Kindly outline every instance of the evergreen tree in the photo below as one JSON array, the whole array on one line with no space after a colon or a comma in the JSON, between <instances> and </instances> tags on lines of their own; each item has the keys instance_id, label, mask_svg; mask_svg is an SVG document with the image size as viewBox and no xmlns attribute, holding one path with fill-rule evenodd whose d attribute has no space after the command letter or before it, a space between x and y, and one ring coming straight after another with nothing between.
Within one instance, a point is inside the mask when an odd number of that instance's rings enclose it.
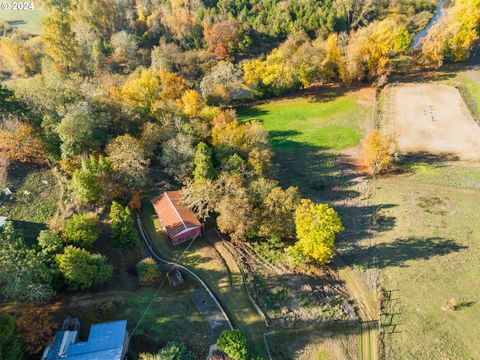
<instances>
[{"instance_id":1,"label":"evergreen tree","mask_svg":"<svg viewBox=\"0 0 480 360\"><path fill-rule=\"evenodd\" d=\"M131 211L128 207L123 207L120 203L113 201L111 207L110 214L112 234L111 235L113 244L118 247L125 248L132 248L137 244L138 240L138 235L134 227L134 222Z\"/></svg>"},{"instance_id":2,"label":"evergreen tree","mask_svg":"<svg viewBox=\"0 0 480 360\"><path fill-rule=\"evenodd\" d=\"M203 183L207 180L215 178L215 170L212 162L211 155L211 151L208 147L204 142L200 142L197 147L194 163L195 167L193 174L195 183Z\"/></svg>"},{"instance_id":3,"label":"evergreen tree","mask_svg":"<svg viewBox=\"0 0 480 360\"><path fill-rule=\"evenodd\" d=\"M107 261L105 256L98 254L90 254L87 250L72 246L67 246L62 254L58 254L56 258L59 268L70 288L74 290L81 289L87 289L94 285L102 284L108 281L112 276L113 268Z\"/></svg>"},{"instance_id":4,"label":"evergreen tree","mask_svg":"<svg viewBox=\"0 0 480 360\"><path fill-rule=\"evenodd\" d=\"M96 202L106 195L108 188L108 181L112 171L111 165L105 157L101 156L96 157L92 155L88 158L82 160L82 166L74 172L71 183L71 187L73 191L81 200L91 202Z\"/></svg>"}]
</instances>

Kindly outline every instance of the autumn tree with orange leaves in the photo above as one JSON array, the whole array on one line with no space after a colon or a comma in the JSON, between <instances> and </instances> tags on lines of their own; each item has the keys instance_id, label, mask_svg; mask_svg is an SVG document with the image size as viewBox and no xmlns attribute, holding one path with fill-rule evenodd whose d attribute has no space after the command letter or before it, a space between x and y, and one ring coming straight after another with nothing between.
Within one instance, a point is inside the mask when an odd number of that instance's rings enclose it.
<instances>
[{"instance_id":1,"label":"autumn tree with orange leaves","mask_svg":"<svg viewBox=\"0 0 480 360\"><path fill-rule=\"evenodd\" d=\"M41 352L52 336L57 325L53 318L48 315L48 310L41 308L31 308L22 311L16 321L22 339L25 345L27 352L31 354L37 354Z\"/></svg>"},{"instance_id":2,"label":"autumn tree with orange leaves","mask_svg":"<svg viewBox=\"0 0 480 360\"><path fill-rule=\"evenodd\" d=\"M204 28L204 35L207 46L207 50L211 53L215 55L217 59L224 59L228 57L232 48L237 43L240 30L240 25L236 20L229 19L213 23L205 20L203 24Z\"/></svg>"},{"instance_id":3,"label":"autumn tree with orange leaves","mask_svg":"<svg viewBox=\"0 0 480 360\"><path fill-rule=\"evenodd\" d=\"M39 163L41 164L46 162L45 155L45 149L43 144L37 134L38 134L35 128L30 124L14 119L6 121L0 128L0 153L10 161L31 162Z\"/></svg>"}]
</instances>

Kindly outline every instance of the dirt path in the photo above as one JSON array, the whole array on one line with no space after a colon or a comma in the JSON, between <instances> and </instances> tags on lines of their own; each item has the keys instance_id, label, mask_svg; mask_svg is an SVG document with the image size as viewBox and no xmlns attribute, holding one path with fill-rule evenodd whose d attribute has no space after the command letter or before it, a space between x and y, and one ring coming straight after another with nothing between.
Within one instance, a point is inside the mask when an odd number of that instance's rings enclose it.
<instances>
[{"instance_id":1,"label":"dirt path","mask_svg":"<svg viewBox=\"0 0 480 360\"><path fill-rule=\"evenodd\" d=\"M368 289L357 275L352 268L348 267L337 255L334 262L334 265L341 280L343 280L350 295L356 302L358 306L360 315L362 321L361 326L359 353L359 359L366 360L378 360L379 356L378 352L379 340L377 314L377 302L374 294Z\"/></svg>"}]
</instances>

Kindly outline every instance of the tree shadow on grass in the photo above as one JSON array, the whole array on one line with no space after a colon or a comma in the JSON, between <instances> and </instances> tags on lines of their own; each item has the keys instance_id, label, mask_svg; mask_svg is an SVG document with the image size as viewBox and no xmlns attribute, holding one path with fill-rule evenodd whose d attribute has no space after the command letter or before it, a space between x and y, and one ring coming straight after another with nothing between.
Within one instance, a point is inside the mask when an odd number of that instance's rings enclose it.
<instances>
[{"instance_id":1,"label":"tree shadow on grass","mask_svg":"<svg viewBox=\"0 0 480 360\"><path fill-rule=\"evenodd\" d=\"M239 116L247 116L249 110L251 109L253 115L256 108L258 110L260 109L254 107L256 106L270 103L276 101L282 100L303 98L308 100L311 102L322 103L332 101L344 95L347 90L344 86L332 83L324 85L312 86L305 89L294 90L285 92L277 95L273 95L262 99L254 99L248 104L244 103L234 108ZM354 91L365 86L360 86L358 87L349 87L347 91Z\"/></svg>"},{"instance_id":2,"label":"tree shadow on grass","mask_svg":"<svg viewBox=\"0 0 480 360\"><path fill-rule=\"evenodd\" d=\"M271 112L265 109L262 109L256 106L250 106L248 107L240 107L236 108L236 110L238 117L242 119L243 118L249 120L266 115L267 115Z\"/></svg>"},{"instance_id":3,"label":"tree shadow on grass","mask_svg":"<svg viewBox=\"0 0 480 360\"><path fill-rule=\"evenodd\" d=\"M392 242L379 244L369 247L355 248L344 256L345 260L351 264L364 265L368 262L368 266L377 268L398 267L408 267L407 262L413 260L428 260L435 257L447 255L451 253L458 252L468 248L469 247L456 243L455 241L438 237L409 237L398 239Z\"/></svg>"},{"instance_id":4,"label":"tree shadow on grass","mask_svg":"<svg viewBox=\"0 0 480 360\"><path fill-rule=\"evenodd\" d=\"M459 66L450 66L446 65L440 69L433 69L429 71L422 70L418 72L402 73L395 74L390 77L390 83L396 83L394 82L403 83L415 83L435 81L436 82L443 80L448 80L454 78L459 70Z\"/></svg>"},{"instance_id":5,"label":"tree shadow on grass","mask_svg":"<svg viewBox=\"0 0 480 360\"><path fill-rule=\"evenodd\" d=\"M8 24L12 26L16 26L23 25L27 24L27 21L25 20L11 20L6 22L8 23Z\"/></svg>"},{"instance_id":6,"label":"tree shadow on grass","mask_svg":"<svg viewBox=\"0 0 480 360\"><path fill-rule=\"evenodd\" d=\"M294 186L298 187L302 196L309 198L316 202L336 203L335 208L339 214L346 230L339 235L339 240L347 245L352 245L376 232L391 230L395 225L395 217L379 217L373 222L374 215L381 209L396 206L392 204L386 204L379 206L358 206L354 200L360 196L361 192L354 187L362 178L351 158L317 146L312 146L291 140L298 132L292 131L274 131L269 134L274 152L275 176L283 187Z\"/></svg>"},{"instance_id":7,"label":"tree shadow on grass","mask_svg":"<svg viewBox=\"0 0 480 360\"><path fill-rule=\"evenodd\" d=\"M460 160L458 156L451 154L446 154L438 155L425 152L418 152L416 153L412 153L402 154L399 158L395 165L395 168L389 173L393 174L397 174L410 173L414 172L414 167L420 165L429 165L437 167L446 167L448 162L456 161Z\"/></svg>"},{"instance_id":8,"label":"tree shadow on grass","mask_svg":"<svg viewBox=\"0 0 480 360\"><path fill-rule=\"evenodd\" d=\"M274 131L270 132L270 140L274 150L275 174L282 186L286 187L291 186L297 186L300 190L303 196L309 197L316 201L327 201L340 200L349 197L357 197L359 193L348 188L359 175L353 170L354 166L342 161L342 156L319 146L314 146L292 140L290 138L300 132L289 129L288 131Z\"/></svg>"},{"instance_id":9,"label":"tree shadow on grass","mask_svg":"<svg viewBox=\"0 0 480 360\"><path fill-rule=\"evenodd\" d=\"M304 95L310 98L312 102L322 103L332 101L344 95L345 95L345 89L343 86L333 85L314 86L304 90Z\"/></svg>"},{"instance_id":10,"label":"tree shadow on grass","mask_svg":"<svg viewBox=\"0 0 480 360\"><path fill-rule=\"evenodd\" d=\"M382 215L379 215L379 211L383 209L387 209L397 206L393 204L382 204L384 205L360 206L337 206L335 210L340 214L345 230L339 234L338 238L343 244L343 245L355 247L359 241L370 237L378 233L390 231L395 227L396 223L395 217Z\"/></svg>"}]
</instances>

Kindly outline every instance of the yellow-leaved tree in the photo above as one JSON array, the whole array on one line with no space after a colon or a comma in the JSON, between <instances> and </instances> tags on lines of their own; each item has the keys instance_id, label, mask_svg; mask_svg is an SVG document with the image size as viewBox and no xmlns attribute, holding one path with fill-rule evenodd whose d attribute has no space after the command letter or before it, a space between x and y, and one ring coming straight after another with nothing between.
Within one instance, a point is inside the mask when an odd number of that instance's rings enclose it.
<instances>
[{"instance_id":1,"label":"yellow-leaved tree","mask_svg":"<svg viewBox=\"0 0 480 360\"><path fill-rule=\"evenodd\" d=\"M184 114L190 117L194 117L198 115L202 109L204 105L203 99L200 94L196 90L190 89L185 91L181 98L181 103L183 110Z\"/></svg>"},{"instance_id":2,"label":"yellow-leaved tree","mask_svg":"<svg viewBox=\"0 0 480 360\"><path fill-rule=\"evenodd\" d=\"M394 139L387 136L378 130L374 130L368 134L364 142L364 152L365 160L371 171L375 175L386 171L391 165L394 153L397 147Z\"/></svg>"},{"instance_id":3,"label":"yellow-leaved tree","mask_svg":"<svg viewBox=\"0 0 480 360\"><path fill-rule=\"evenodd\" d=\"M147 114L152 114L164 104L168 102L180 100L183 93L186 88L186 82L182 77L174 73L171 73L162 69L158 70L154 70L149 68L142 68L130 76L120 89L113 89L113 93L119 102L143 111Z\"/></svg>"},{"instance_id":4,"label":"yellow-leaved tree","mask_svg":"<svg viewBox=\"0 0 480 360\"><path fill-rule=\"evenodd\" d=\"M290 259L294 264L299 265L306 261L320 265L324 265L330 262L334 254L336 234L344 230L341 220L337 212L326 204L316 204L308 199L302 199L295 212L295 222L297 241L294 245L287 248L286 251Z\"/></svg>"},{"instance_id":5,"label":"yellow-leaved tree","mask_svg":"<svg viewBox=\"0 0 480 360\"><path fill-rule=\"evenodd\" d=\"M447 59L457 62L466 60L470 55L475 43L479 37L480 15L480 0L456 0L451 8L448 9L437 24L433 26L425 38L422 43L422 59L426 64L438 67L442 65L444 60Z\"/></svg>"},{"instance_id":6,"label":"yellow-leaved tree","mask_svg":"<svg viewBox=\"0 0 480 360\"><path fill-rule=\"evenodd\" d=\"M391 67L392 54L403 54L407 52L410 46L412 38L404 24L392 18L388 18L381 21L375 21L351 34L344 58L341 64L340 74L343 82L347 84L367 78L371 80L389 72Z\"/></svg>"}]
</instances>

